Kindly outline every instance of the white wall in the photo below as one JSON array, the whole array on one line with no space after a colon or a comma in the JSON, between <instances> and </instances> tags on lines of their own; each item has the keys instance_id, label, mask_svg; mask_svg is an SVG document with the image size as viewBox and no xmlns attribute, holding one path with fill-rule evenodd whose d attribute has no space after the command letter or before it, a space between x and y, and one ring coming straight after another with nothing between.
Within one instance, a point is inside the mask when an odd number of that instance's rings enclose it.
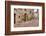
<instances>
[{"instance_id":1,"label":"white wall","mask_svg":"<svg viewBox=\"0 0 46 36\"><path fill-rule=\"evenodd\" d=\"M0 5L2 5L0 6L0 36L6 36L4 34L5 33L5 0L0 0ZM46 33L40 33L40 34L24 34L24 35L11 35L11 36L46 36ZM19 1L28 1L28 2L44 2L45 3L45 15L46 15L46 0L19 0ZM45 28L46 28L46 23L45 23ZM45 29L45 32L46 32L46 29ZM16 0L17 2L18 0ZM45 17L46 18L46 16ZM12 0L13 1L13 0ZM14 0L15 1L15 0ZM45 19L46 20L46 19Z\"/></svg>"}]
</instances>

